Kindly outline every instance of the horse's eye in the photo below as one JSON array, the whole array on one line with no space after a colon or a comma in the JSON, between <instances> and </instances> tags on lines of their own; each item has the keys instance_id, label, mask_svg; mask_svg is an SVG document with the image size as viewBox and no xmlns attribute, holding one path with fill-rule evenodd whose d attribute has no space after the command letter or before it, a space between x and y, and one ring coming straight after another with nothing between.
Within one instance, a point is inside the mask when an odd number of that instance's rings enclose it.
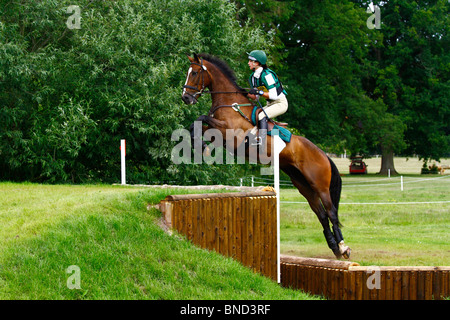
<instances>
[{"instance_id":1,"label":"horse's eye","mask_svg":"<svg viewBox=\"0 0 450 320\"><path fill-rule=\"evenodd\" d=\"M197 74L197 72L193 71L191 73L193 77L194 75L194 78Z\"/></svg>"}]
</instances>

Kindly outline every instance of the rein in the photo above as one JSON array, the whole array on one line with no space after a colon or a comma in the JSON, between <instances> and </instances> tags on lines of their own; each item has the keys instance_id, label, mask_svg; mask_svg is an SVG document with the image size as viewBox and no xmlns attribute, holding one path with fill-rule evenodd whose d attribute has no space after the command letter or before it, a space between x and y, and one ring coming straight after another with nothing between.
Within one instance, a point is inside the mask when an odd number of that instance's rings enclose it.
<instances>
[{"instance_id":1,"label":"rein","mask_svg":"<svg viewBox=\"0 0 450 320\"><path fill-rule=\"evenodd\" d=\"M213 116L216 111L221 108L228 107L234 108L233 109L234 111L239 112L240 115L245 118L248 122L252 123L252 122L240 109L240 107L245 106L254 106L254 105L250 103L246 104L239 104L235 103L231 105L220 105L210 109L210 110L208 114L209 116Z\"/></svg>"}]
</instances>

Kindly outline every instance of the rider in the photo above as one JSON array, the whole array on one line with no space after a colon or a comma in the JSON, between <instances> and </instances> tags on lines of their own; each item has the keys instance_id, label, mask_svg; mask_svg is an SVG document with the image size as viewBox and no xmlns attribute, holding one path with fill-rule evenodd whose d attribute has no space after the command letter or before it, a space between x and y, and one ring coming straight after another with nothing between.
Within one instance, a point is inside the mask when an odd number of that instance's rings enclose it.
<instances>
[{"instance_id":1,"label":"rider","mask_svg":"<svg viewBox=\"0 0 450 320\"><path fill-rule=\"evenodd\" d=\"M267 135L268 121L267 117L272 118L285 113L288 108L287 94L282 85L275 72L269 69L266 64L267 62L267 57L264 51L259 50L255 50L247 54L249 61L248 63L249 67L253 72L249 78L249 83L251 88L248 94L248 97L254 100L258 100L260 96L264 97L267 101L264 111L259 113L259 119L260 139L258 139L256 145L261 145Z\"/></svg>"}]
</instances>

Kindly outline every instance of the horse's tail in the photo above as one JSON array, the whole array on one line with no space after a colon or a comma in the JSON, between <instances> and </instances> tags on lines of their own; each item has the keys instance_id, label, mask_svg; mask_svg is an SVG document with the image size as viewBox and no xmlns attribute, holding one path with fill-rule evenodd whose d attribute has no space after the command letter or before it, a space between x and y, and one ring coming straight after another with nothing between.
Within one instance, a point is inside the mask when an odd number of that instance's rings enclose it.
<instances>
[{"instance_id":1,"label":"horse's tail","mask_svg":"<svg viewBox=\"0 0 450 320\"><path fill-rule=\"evenodd\" d=\"M336 209L336 216L338 219L338 210L342 187L342 182L339 171L333 161L328 157L330 163L331 169L331 173L332 175L329 189L331 198L333 204ZM341 224L339 221L339 225L341 226Z\"/></svg>"}]
</instances>

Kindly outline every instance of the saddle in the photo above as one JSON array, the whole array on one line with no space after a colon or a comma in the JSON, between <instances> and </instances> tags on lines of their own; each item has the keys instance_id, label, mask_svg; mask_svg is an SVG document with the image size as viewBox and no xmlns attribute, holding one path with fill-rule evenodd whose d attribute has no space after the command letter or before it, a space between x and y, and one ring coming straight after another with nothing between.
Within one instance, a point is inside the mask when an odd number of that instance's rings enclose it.
<instances>
[{"instance_id":1,"label":"saddle","mask_svg":"<svg viewBox=\"0 0 450 320\"><path fill-rule=\"evenodd\" d=\"M269 119L268 124L267 133L268 135L272 135L272 130L274 129L279 130L280 134L280 138L286 142L290 142L292 135L292 133L287 129L288 123L278 122L274 121L271 119ZM255 106L252 112L251 120L253 124L259 128L259 113L263 111L262 108Z\"/></svg>"}]
</instances>

